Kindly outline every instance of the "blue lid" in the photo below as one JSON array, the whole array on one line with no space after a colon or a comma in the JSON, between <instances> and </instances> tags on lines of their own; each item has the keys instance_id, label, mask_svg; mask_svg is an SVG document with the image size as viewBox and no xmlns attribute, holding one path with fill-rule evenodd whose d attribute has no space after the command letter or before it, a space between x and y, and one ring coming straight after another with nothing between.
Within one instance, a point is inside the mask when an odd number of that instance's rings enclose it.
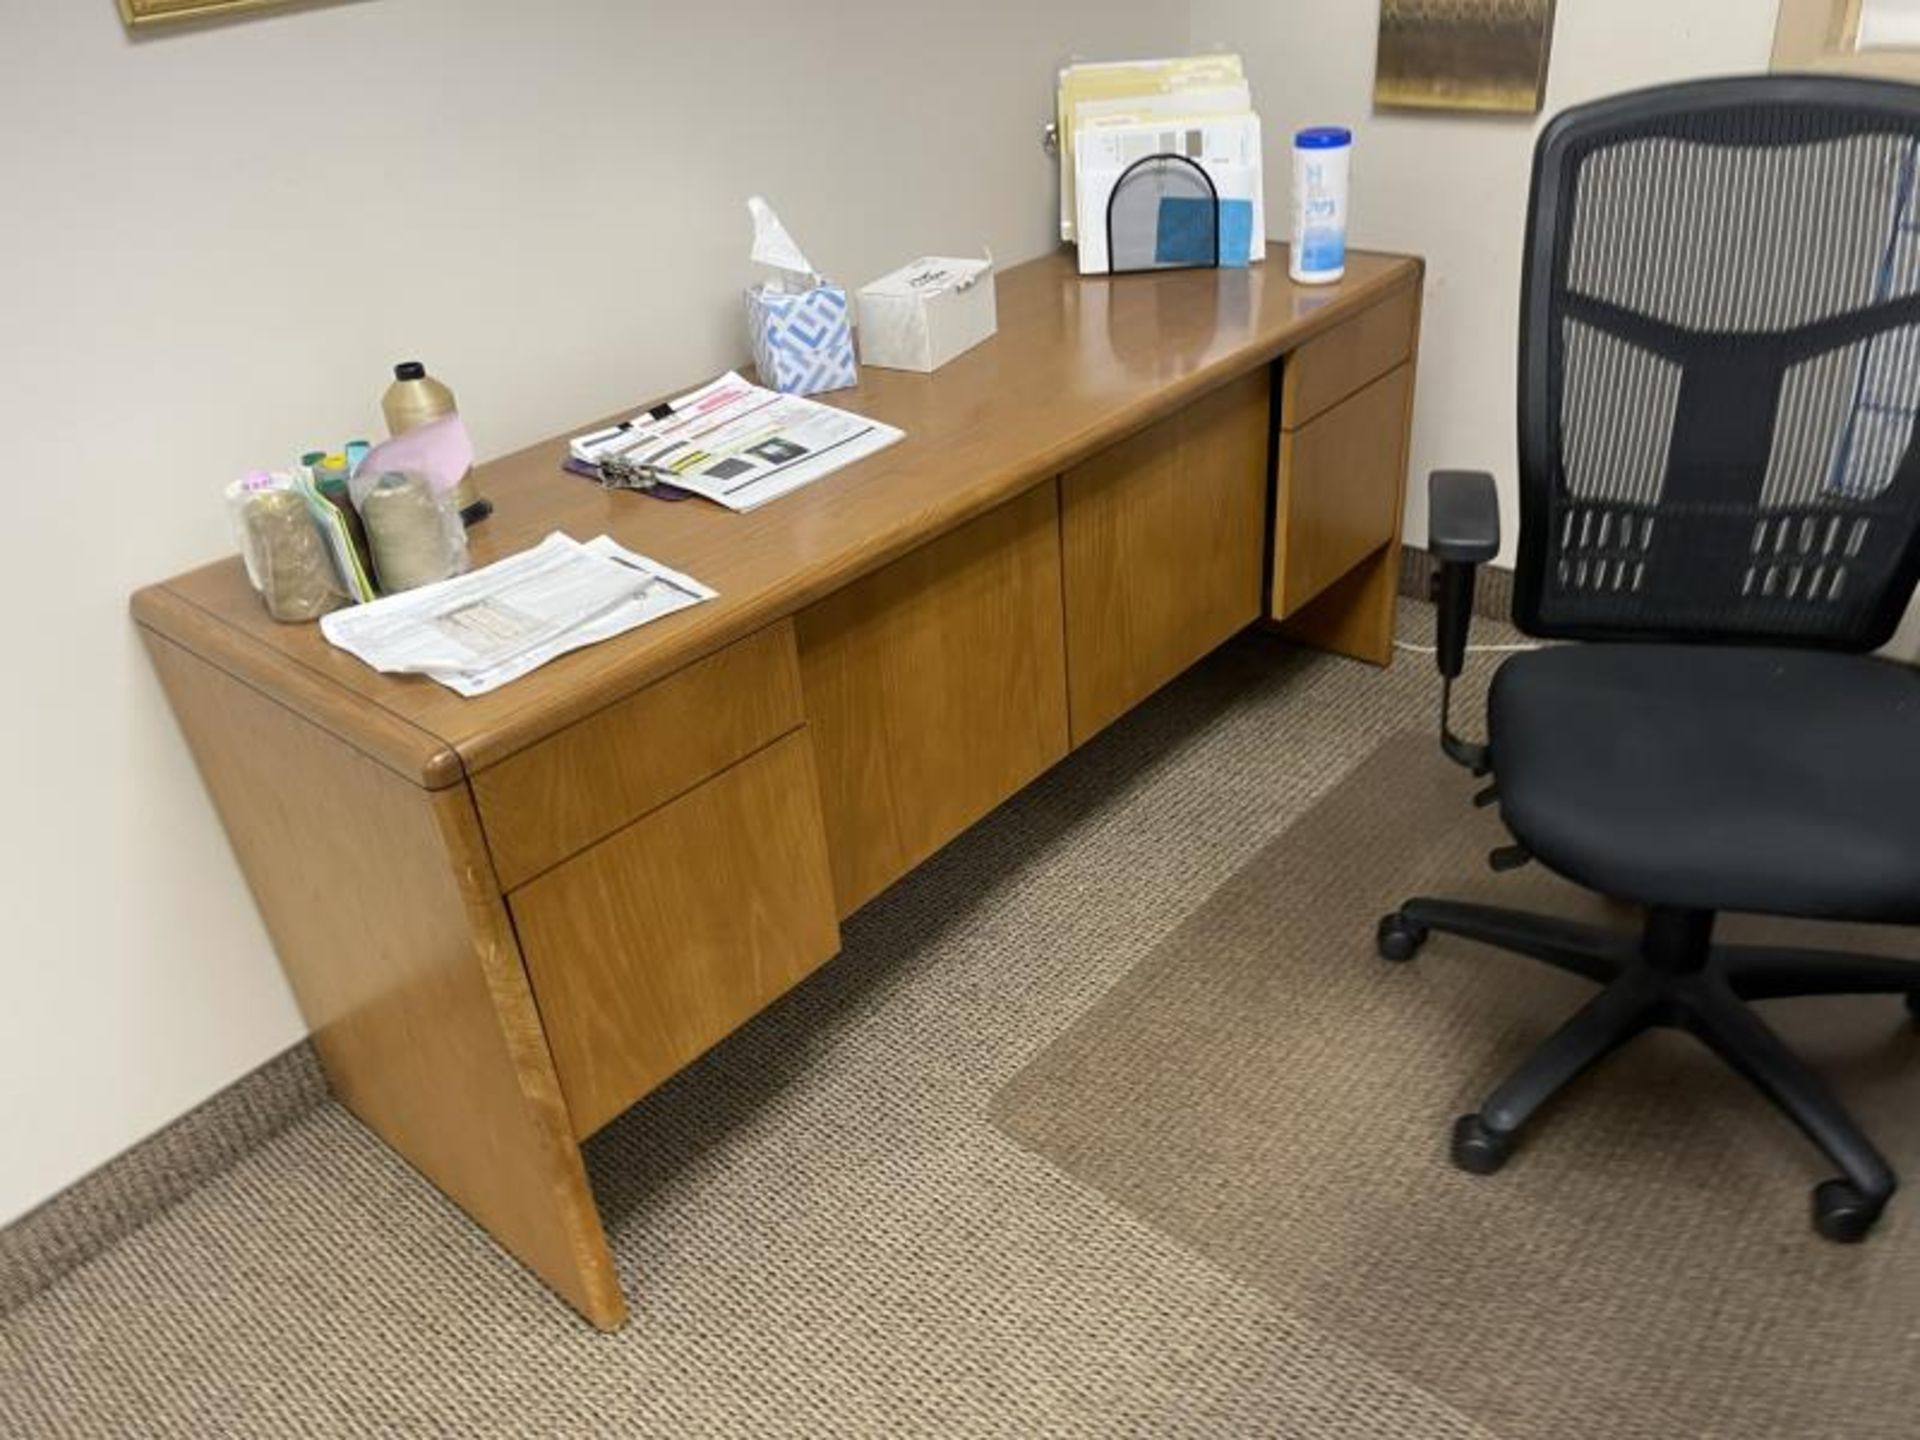
<instances>
[{"instance_id":1,"label":"blue lid","mask_svg":"<svg viewBox=\"0 0 1920 1440\"><path fill-rule=\"evenodd\" d=\"M1350 146L1352 142L1351 130L1341 127L1315 127L1297 131L1294 143L1297 148L1308 149L1332 149Z\"/></svg>"}]
</instances>

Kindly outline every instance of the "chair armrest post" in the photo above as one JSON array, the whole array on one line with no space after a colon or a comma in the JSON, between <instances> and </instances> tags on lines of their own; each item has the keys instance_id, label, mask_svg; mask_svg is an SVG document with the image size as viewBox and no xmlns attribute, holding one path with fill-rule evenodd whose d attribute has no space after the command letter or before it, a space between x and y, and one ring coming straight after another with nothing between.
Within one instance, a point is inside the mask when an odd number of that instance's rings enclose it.
<instances>
[{"instance_id":1,"label":"chair armrest post","mask_svg":"<svg viewBox=\"0 0 1920 1440\"><path fill-rule=\"evenodd\" d=\"M1438 606L1436 659L1442 678L1441 748L1452 758L1479 775L1490 769L1487 748L1463 740L1450 727L1451 684L1463 671L1471 620L1478 565L1496 557L1499 547L1499 512L1494 478L1486 472L1443 470L1434 472L1429 479L1429 549L1439 563L1434 598Z\"/></svg>"}]
</instances>

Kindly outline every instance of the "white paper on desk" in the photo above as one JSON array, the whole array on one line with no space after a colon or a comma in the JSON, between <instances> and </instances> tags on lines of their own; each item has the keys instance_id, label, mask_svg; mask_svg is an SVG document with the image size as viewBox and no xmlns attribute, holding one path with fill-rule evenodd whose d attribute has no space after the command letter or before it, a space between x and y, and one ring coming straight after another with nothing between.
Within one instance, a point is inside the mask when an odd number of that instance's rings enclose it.
<instances>
[{"instance_id":1,"label":"white paper on desk","mask_svg":"<svg viewBox=\"0 0 1920 1440\"><path fill-rule=\"evenodd\" d=\"M604 535L584 545L557 531L533 548L459 577L324 616L321 627L325 638L383 673L424 674L465 696L483 695L558 657L714 597L718 593L694 579L625 549Z\"/></svg>"},{"instance_id":2,"label":"white paper on desk","mask_svg":"<svg viewBox=\"0 0 1920 1440\"><path fill-rule=\"evenodd\" d=\"M731 371L710 384L618 426L577 438L570 444L573 457L592 466L614 456L657 468L670 483L736 511L751 510L895 443L904 432L869 418L798 396L785 395L751 384Z\"/></svg>"}]
</instances>

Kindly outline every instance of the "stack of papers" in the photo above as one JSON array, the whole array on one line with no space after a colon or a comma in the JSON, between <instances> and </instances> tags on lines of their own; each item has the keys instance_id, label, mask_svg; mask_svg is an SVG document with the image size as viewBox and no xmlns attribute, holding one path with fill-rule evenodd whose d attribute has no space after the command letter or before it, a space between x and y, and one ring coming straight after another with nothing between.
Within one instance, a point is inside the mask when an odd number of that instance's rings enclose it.
<instances>
[{"instance_id":1,"label":"stack of papers","mask_svg":"<svg viewBox=\"0 0 1920 1440\"><path fill-rule=\"evenodd\" d=\"M592 469L613 456L651 469L662 481L737 511L751 510L899 441L904 433L893 427L808 399L767 390L730 373L708 385L621 424L571 441L573 462Z\"/></svg>"},{"instance_id":2,"label":"stack of papers","mask_svg":"<svg viewBox=\"0 0 1920 1440\"><path fill-rule=\"evenodd\" d=\"M1108 203L1129 166L1154 156L1176 156L1200 166L1211 181L1219 201L1220 264L1243 265L1263 260L1266 242L1260 125L1238 55L1216 55L1108 64L1074 65L1060 71L1056 113L1061 163L1061 237L1080 245L1080 273L1107 273L1113 260L1107 251ZM1193 221L1178 197L1170 197L1164 219L1169 241L1154 248L1161 264L1185 263L1178 237Z\"/></svg>"},{"instance_id":3,"label":"stack of papers","mask_svg":"<svg viewBox=\"0 0 1920 1440\"><path fill-rule=\"evenodd\" d=\"M470 573L321 617L321 630L327 640L384 673L425 675L467 697L485 694L566 653L596 643L716 596L711 588L622 547L604 535L584 545L557 531L536 547Z\"/></svg>"}]
</instances>

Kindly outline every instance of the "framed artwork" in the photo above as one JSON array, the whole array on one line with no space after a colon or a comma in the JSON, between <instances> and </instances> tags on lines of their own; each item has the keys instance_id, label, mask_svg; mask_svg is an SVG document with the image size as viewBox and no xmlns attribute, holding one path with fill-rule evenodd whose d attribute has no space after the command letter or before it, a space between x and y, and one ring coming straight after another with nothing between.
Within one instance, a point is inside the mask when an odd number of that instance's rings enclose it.
<instances>
[{"instance_id":1,"label":"framed artwork","mask_svg":"<svg viewBox=\"0 0 1920 1440\"><path fill-rule=\"evenodd\" d=\"M1771 65L1776 71L1837 70L1920 82L1920 0L1781 0Z\"/></svg>"},{"instance_id":2,"label":"framed artwork","mask_svg":"<svg viewBox=\"0 0 1920 1440\"><path fill-rule=\"evenodd\" d=\"M1374 101L1380 107L1533 114L1543 107L1555 0L1382 0Z\"/></svg>"},{"instance_id":3,"label":"framed artwork","mask_svg":"<svg viewBox=\"0 0 1920 1440\"><path fill-rule=\"evenodd\" d=\"M140 28L169 21L234 13L291 3L295 0L118 0L123 19L129 27Z\"/></svg>"}]
</instances>

